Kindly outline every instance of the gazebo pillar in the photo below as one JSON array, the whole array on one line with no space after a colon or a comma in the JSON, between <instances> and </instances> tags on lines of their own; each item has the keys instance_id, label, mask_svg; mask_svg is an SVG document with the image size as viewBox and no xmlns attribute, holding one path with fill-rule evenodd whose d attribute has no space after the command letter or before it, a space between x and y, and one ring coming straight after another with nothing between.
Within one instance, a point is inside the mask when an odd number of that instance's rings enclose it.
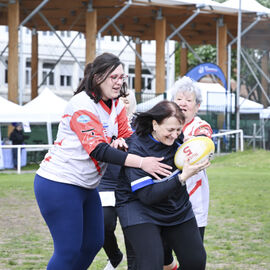
<instances>
[{"instance_id":1,"label":"gazebo pillar","mask_svg":"<svg viewBox=\"0 0 270 270\"><path fill-rule=\"evenodd\" d=\"M269 73L268 69L269 61L269 51L267 51L263 56L261 60L261 67L265 75L269 78ZM269 95L268 82L263 75L262 77L261 75L261 82L262 86L265 91L265 93L266 93L268 97ZM264 106L266 108L270 105L266 98L264 94L262 94L261 102Z\"/></svg>"},{"instance_id":2,"label":"gazebo pillar","mask_svg":"<svg viewBox=\"0 0 270 270\"><path fill-rule=\"evenodd\" d=\"M185 75L187 72L187 50L186 46L184 42L183 41L181 46L180 53L180 75L181 77Z\"/></svg>"},{"instance_id":3,"label":"gazebo pillar","mask_svg":"<svg viewBox=\"0 0 270 270\"><path fill-rule=\"evenodd\" d=\"M31 66L31 100L38 96L38 34L35 28L32 31L32 47Z\"/></svg>"},{"instance_id":4,"label":"gazebo pillar","mask_svg":"<svg viewBox=\"0 0 270 270\"><path fill-rule=\"evenodd\" d=\"M10 0L8 6L8 30L9 36L8 51L9 49L8 56L8 100L9 100L18 104L18 37L19 15L19 0Z\"/></svg>"},{"instance_id":5,"label":"gazebo pillar","mask_svg":"<svg viewBox=\"0 0 270 270\"><path fill-rule=\"evenodd\" d=\"M96 55L96 45L97 25L97 12L96 10L92 10L87 12L86 13L86 17L85 30L86 36L85 34L86 48L86 64L93 61L95 59Z\"/></svg>"},{"instance_id":6,"label":"gazebo pillar","mask_svg":"<svg viewBox=\"0 0 270 270\"><path fill-rule=\"evenodd\" d=\"M227 46L228 43L227 38L227 25L222 23L221 25L218 25L218 51L217 64L222 70L225 76L226 79L227 77L227 67L228 63Z\"/></svg>"},{"instance_id":7,"label":"gazebo pillar","mask_svg":"<svg viewBox=\"0 0 270 270\"><path fill-rule=\"evenodd\" d=\"M166 18L162 17L163 18L157 18L155 22L155 29L156 49L156 94L164 93L165 89L165 50L166 30Z\"/></svg>"},{"instance_id":8,"label":"gazebo pillar","mask_svg":"<svg viewBox=\"0 0 270 270\"><path fill-rule=\"evenodd\" d=\"M135 65L135 91L137 102L138 103L142 102L141 101L141 84L142 80L141 76L142 70L141 61L137 55L136 54ZM141 43L139 38L136 38L136 50L139 55L143 55L140 53L142 52L141 47L142 49Z\"/></svg>"}]
</instances>

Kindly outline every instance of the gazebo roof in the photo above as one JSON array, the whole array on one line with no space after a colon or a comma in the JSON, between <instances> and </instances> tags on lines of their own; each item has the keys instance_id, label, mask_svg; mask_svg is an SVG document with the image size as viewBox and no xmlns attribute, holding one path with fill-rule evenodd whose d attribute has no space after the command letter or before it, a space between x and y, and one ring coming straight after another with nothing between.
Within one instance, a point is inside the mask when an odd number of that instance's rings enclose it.
<instances>
[{"instance_id":1,"label":"gazebo roof","mask_svg":"<svg viewBox=\"0 0 270 270\"><path fill-rule=\"evenodd\" d=\"M181 30L181 34L191 45L212 44L216 44L216 28L217 20L222 18L227 25L230 32L234 37L237 35L237 8L228 6L209 0L195 0L191 1L183 0L154 0L150 1L144 0L129 1L117 0L92 0L92 8L97 10L97 29L99 30L122 8L126 5L130 5L114 22L123 34L134 38L138 37L142 40L155 40L155 21L158 15L166 17L167 27L166 35L169 36L173 32L172 25L176 28L183 23L201 6L200 14L195 18ZM55 1L49 1L44 5L40 11L44 17L42 18L38 12L24 25L30 28L34 28L44 31L51 30L43 18L45 17L56 30L73 30L85 33L85 15L89 7L88 1L60 0ZM260 24L260 28L256 30L257 34L263 33L263 43L257 38L251 39L250 46L257 48L263 47L270 43L269 17L262 18L267 22ZM20 0L20 23L43 2L40 0ZM0 25L7 25L7 7L9 0L0 0ZM243 11L243 22L251 23L256 16L256 12L252 13ZM109 25L102 33L102 35L119 35L119 31L117 31L113 25ZM174 35L171 39L180 40L178 36ZM205 3L204 8L200 3Z\"/></svg>"}]
</instances>

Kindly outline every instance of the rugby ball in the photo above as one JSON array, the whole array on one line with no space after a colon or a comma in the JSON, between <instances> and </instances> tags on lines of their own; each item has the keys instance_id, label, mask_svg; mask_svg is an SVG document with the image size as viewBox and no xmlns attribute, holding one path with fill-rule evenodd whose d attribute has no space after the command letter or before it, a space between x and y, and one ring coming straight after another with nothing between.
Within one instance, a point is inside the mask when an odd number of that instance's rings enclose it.
<instances>
[{"instance_id":1,"label":"rugby ball","mask_svg":"<svg viewBox=\"0 0 270 270\"><path fill-rule=\"evenodd\" d=\"M174 162L176 166L178 169L182 170L185 159L187 156L189 159L189 163L191 164L195 164L201 162L202 162L208 158L211 159L213 155L215 150L215 146L213 142L210 138L203 136L199 136L190 139L183 143L178 149L174 157Z\"/></svg>"}]
</instances>

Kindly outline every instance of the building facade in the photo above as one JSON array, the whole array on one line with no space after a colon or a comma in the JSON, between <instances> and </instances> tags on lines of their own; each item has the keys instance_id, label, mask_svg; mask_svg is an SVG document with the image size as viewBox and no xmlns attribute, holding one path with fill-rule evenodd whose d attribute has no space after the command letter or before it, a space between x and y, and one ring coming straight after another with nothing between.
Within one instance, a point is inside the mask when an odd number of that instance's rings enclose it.
<instances>
[{"instance_id":1,"label":"building facade","mask_svg":"<svg viewBox=\"0 0 270 270\"><path fill-rule=\"evenodd\" d=\"M68 100L73 94L83 76L83 71L85 64L85 39L84 34L73 31L57 31L56 34L50 31L38 31L38 92L40 92L45 85L56 94ZM129 38L114 36L104 36L99 42L97 39L97 55L104 52L109 52L119 56L124 65L125 72L128 76L128 87L134 90L135 64L135 43L132 41L128 43L125 41ZM31 49L32 31L24 27L19 34L19 46L18 50L19 58L19 81L18 100L21 96L21 103L25 104L31 99ZM142 46L142 92L151 95L155 95L155 51L155 41L143 41ZM7 98L8 94L8 26L0 26L0 95ZM174 47L174 43L172 40L169 44L170 60L170 74L169 72L170 81L174 81L174 58L173 53ZM69 46L72 43L68 51L65 46Z\"/></svg>"}]
</instances>

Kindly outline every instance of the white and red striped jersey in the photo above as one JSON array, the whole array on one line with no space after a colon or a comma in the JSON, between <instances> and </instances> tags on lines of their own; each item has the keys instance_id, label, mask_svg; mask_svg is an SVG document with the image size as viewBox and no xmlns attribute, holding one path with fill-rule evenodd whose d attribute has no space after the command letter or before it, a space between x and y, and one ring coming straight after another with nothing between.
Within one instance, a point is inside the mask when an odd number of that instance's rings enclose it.
<instances>
[{"instance_id":1,"label":"white and red striped jersey","mask_svg":"<svg viewBox=\"0 0 270 270\"><path fill-rule=\"evenodd\" d=\"M128 137L133 133L128 122L125 109L123 104L117 100L112 101L111 110L101 99L97 104L83 91L72 97L66 108L58 129L57 137L53 147L48 151L37 172L41 176L54 181L71 184L87 188L94 188L98 185L101 178L106 169L107 164L103 162L99 162L89 155L99 143L110 143L113 136L117 138Z\"/></svg>"},{"instance_id":2,"label":"white and red striped jersey","mask_svg":"<svg viewBox=\"0 0 270 270\"><path fill-rule=\"evenodd\" d=\"M199 227L205 227L207 224L208 213L209 203L209 189L208 178L206 172L206 170L202 170L197 174L189 178L186 182L187 190L189 194L191 203L192 203L192 208L196 218ZM203 135L211 138L212 132L211 126L205 121L200 118L201 117L196 116L192 121L188 123L183 127L182 131L184 135L184 140L194 136L198 136Z\"/></svg>"}]
</instances>

